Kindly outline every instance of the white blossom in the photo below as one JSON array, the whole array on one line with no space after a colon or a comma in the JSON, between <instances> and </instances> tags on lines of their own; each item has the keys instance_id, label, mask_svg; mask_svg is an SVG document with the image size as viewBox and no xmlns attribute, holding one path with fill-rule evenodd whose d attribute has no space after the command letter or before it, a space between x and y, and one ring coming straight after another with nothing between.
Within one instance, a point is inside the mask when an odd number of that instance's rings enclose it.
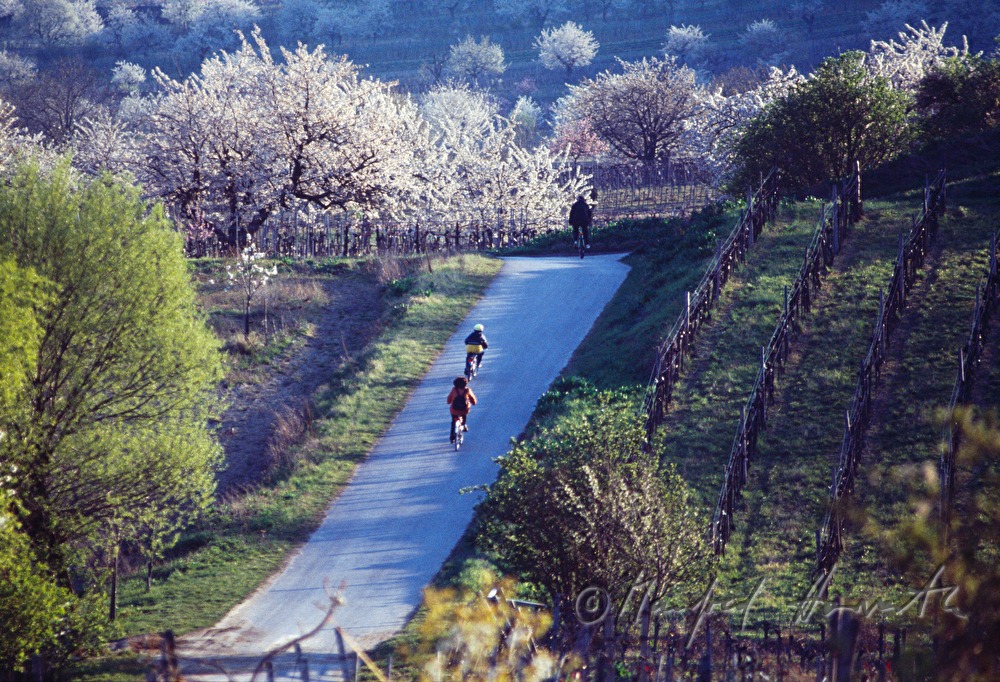
<instances>
[{"instance_id":1,"label":"white blossom","mask_svg":"<svg viewBox=\"0 0 1000 682\"><path fill-rule=\"evenodd\" d=\"M516 143L522 147L533 147L536 141L537 133L543 114L541 107L530 97L523 96L518 98L508 117L516 132Z\"/></svg>"},{"instance_id":2,"label":"white blossom","mask_svg":"<svg viewBox=\"0 0 1000 682\"><path fill-rule=\"evenodd\" d=\"M938 29L931 27L923 20L919 29L906 24L906 31L898 34L899 41L872 41L866 63L869 71L872 75L885 78L897 89L914 91L922 79L936 66L953 57L966 57L969 53L968 43L963 35L962 47L945 46L943 40L948 24L944 24Z\"/></svg>"},{"instance_id":3,"label":"white blossom","mask_svg":"<svg viewBox=\"0 0 1000 682\"><path fill-rule=\"evenodd\" d=\"M4 50L0 52L0 81L8 85L23 85L34 81L37 74L37 66L34 60Z\"/></svg>"},{"instance_id":4,"label":"white blossom","mask_svg":"<svg viewBox=\"0 0 1000 682\"><path fill-rule=\"evenodd\" d=\"M542 30L540 35L535 39L534 45L539 51L540 60L545 68L552 69L564 68L568 79L573 68L589 65L597 52L599 45L592 32L583 30L581 26L573 22L569 21L559 27Z\"/></svg>"},{"instance_id":5,"label":"white blossom","mask_svg":"<svg viewBox=\"0 0 1000 682\"><path fill-rule=\"evenodd\" d=\"M674 57L681 63L696 69L703 65L709 48L708 35L703 32L700 26L690 25L683 26L670 26L662 50L665 55Z\"/></svg>"},{"instance_id":6,"label":"white blossom","mask_svg":"<svg viewBox=\"0 0 1000 682\"><path fill-rule=\"evenodd\" d=\"M138 90L140 85L146 81L146 70L138 64L132 63L125 61L117 61L113 70L112 75L111 82L126 93L135 94Z\"/></svg>"},{"instance_id":7,"label":"white blossom","mask_svg":"<svg viewBox=\"0 0 1000 682\"><path fill-rule=\"evenodd\" d=\"M745 91L725 96L720 89L702 90L697 114L689 118L678 156L697 163L718 184L722 183L732 166L732 149L748 123L771 103L786 96L795 85L804 81L804 77L792 66L787 70L771 67L765 80L756 86Z\"/></svg>"},{"instance_id":8,"label":"white blossom","mask_svg":"<svg viewBox=\"0 0 1000 682\"><path fill-rule=\"evenodd\" d=\"M77 124L69 143L70 148L74 150L73 165L87 174L97 174L104 171L120 174L130 172L139 164L135 153L134 132L124 120L114 118L105 109L83 119Z\"/></svg>"},{"instance_id":9,"label":"white blossom","mask_svg":"<svg viewBox=\"0 0 1000 682\"><path fill-rule=\"evenodd\" d=\"M253 299L258 292L265 287L271 277L277 274L277 266L266 267L261 262L267 255L260 251L249 237L246 245L237 256L226 264L226 270L230 288L238 288L242 296L244 307L244 335L249 336L249 310Z\"/></svg>"},{"instance_id":10,"label":"white blossom","mask_svg":"<svg viewBox=\"0 0 1000 682\"><path fill-rule=\"evenodd\" d=\"M445 69L449 74L462 78L466 78L477 84L480 76L498 76L506 70L503 51L500 46L490 41L488 37L484 36L478 41L467 35L464 40L451 46L445 65Z\"/></svg>"}]
</instances>

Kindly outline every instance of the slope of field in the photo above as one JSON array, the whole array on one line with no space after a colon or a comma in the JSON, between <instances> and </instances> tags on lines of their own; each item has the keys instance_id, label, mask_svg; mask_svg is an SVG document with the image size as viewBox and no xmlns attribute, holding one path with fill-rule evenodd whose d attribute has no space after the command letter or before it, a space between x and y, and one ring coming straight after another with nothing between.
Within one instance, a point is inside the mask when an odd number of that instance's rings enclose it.
<instances>
[{"instance_id":1,"label":"slope of field","mask_svg":"<svg viewBox=\"0 0 1000 682\"><path fill-rule=\"evenodd\" d=\"M792 358L780 383L757 460L751 464L743 512L736 516L736 530L721 568L719 589L744 598L766 581L756 603L757 617L787 622L808 591L815 562L815 533L823 517L859 364L866 351L878 308L879 290L887 284L898 248L899 236L919 209L920 193L867 204L867 218L853 228L792 348ZM957 367L956 351L968 330L975 285L984 269L986 240L995 226L992 206L964 206L961 181L951 191L953 214L942 222L937 242L913 291L899 329L891 339L892 359L883 374L858 497L869 517L889 526L907 512L906 489L898 483L899 472L916 463L936 462L940 431L930 418L934 410L947 404ZM759 365L759 348L768 340L783 299L783 287L797 267L795 252L801 253L802 235L811 232L807 213L789 221L787 212L783 223L759 244L727 293L725 306L698 342L695 369L682 380L676 404L667 422L666 460L676 462L709 508L713 505L742 405ZM887 563L888 549L860 537L850 543L835 584L847 600L890 598L913 586L894 583Z\"/></svg>"}]
</instances>

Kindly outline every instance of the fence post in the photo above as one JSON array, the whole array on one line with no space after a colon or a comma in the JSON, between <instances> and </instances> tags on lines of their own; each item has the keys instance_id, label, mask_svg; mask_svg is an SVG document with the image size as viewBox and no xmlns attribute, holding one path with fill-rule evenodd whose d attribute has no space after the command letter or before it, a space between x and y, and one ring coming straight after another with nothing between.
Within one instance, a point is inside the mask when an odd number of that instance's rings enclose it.
<instances>
[{"instance_id":1,"label":"fence post","mask_svg":"<svg viewBox=\"0 0 1000 682\"><path fill-rule=\"evenodd\" d=\"M834 183L832 187L832 205L833 227L833 254L835 255L839 254L840 244L840 224L838 212L838 201L839 197L837 187Z\"/></svg>"},{"instance_id":2,"label":"fence post","mask_svg":"<svg viewBox=\"0 0 1000 682\"><path fill-rule=\"evenodd\" d=\"M991 276L995 276L997 272L996 240L996 235L995 233L991 235L990 246L989 272Z\"/></svg>"},{"instance_id":3,"label":"fence post","mask_svg":"<svg viewBox=\"0 0 1000 682\"><path fill-rule=\"evenodd\" d=\"M336 635L341 671L344 681L349 680L351 676L346 649L343 637L338 629L336 627L334 631Z\"/></svg>"},{"instance_id":4,"label":"fence post","mask_svg":"<svg viewBox=\"0 0 1000 682\"><path fill-rule=\"evenodd\" d=\"M880 350L882 357L885 357L886 347L886 333L884 321L885 308L884 307L884 289L880 288L879 297L879 328Z\"/></svg>"},{"instance_id":5,"label":"fence post","mask_svg":"<svg viewBox=\"0 0 1000 682\"><path fill-rule=\"evenodd\" d=\"M855 163L855 185L853 203L852 219L856 221L864 216L862 198L860 161L856 160Z\"/></svg>"},{"instance_id":6,"label":"fence post","mask_svg":"<svg viewBox=\"0 0 1000 682\"><path fill-rule=\"evenodd\" d=\"M713 303L721 294L721 282L720 282L722 266L722 240L718 240L715 261L713 294L712 299Z\"/></svg>"},{"instance_id":7,"label":"fence post","mask_svg":"<svg viewBox=\"0 0 1000 682\"><path fill-rule=\"evenodd\" d=\"M748 474L747 468L748 456L746 432L746 426L747 422L746 409L745 405L741 405L739 433L740 437L740 444L739 448L741 453L742 471L742 481L745 482Z\"/></svg>"},{"instance_id":8,"label":"fence post","mask_svg":"<svg viewBox=\"0 0 1000 682\"><path fill-rule=\"evenodd\" d=\"M685 334L688 335L690 334L691 314L691 292L687 290L685 300L685 321L684 325L685 329Z\"/></svg>"}]
</instances>

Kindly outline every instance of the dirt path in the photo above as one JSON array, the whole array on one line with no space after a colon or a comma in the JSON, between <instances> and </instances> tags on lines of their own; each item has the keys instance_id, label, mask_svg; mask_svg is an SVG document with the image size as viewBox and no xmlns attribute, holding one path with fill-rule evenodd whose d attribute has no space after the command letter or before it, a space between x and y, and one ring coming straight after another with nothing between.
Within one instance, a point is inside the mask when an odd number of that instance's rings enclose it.
<instances>
[{"instance_id":1,"label":"dirt path","mask_svg":"<svg viewBox=\"0 0 1000 682\"><path fill-rule=\"evenodd\" d=\"M265 383L246 383L233 386L227 397L230 404L219 427L220 441L225 451L226 467L218 476L218 489L221 496L257 482L268 473L273 457L269 452L276 417L286 411L302 411L305 399L355 352L361 350L377 331L376 322L380 312L379 292L371 282L358 278L343 277L336 280L324 280L319 283L327 300L320 314L308 315L314 327L304 349L281 361Z\"/></svg>"},{"instance_id":2,"label":"dirt path","mask_svg":"<svg viewBox=\"0 0 1000 682\"><path fill-rule=\"evenodd\" d=\"M468 525L479 494L460 495L461 488L492 482L496 475L495 458L507 452L510 438L523 430L540 395L548 388L623 280L628 269L613 255L587 258L510 258L482 301L459 328L393 424L361 466L320 527L285 568L213 628L186 638L181 648L189 679L227 679L197 665L209 660L245 680L261 654L309 630L321 619L329 588L345 583L344 602L331 623L302 645L310 656L310 679L339 679L335 624L368 648L397 632L420 603L421 593ZM460 372L464 356L463 337L476 321L484 324L491 345L474 388L481 401L470 416L470 431L462 451L449 447L446 397L453 377ZM276 678L300 678L293 659L283 658L276 667Z\"/></svg>"}]
</instances>

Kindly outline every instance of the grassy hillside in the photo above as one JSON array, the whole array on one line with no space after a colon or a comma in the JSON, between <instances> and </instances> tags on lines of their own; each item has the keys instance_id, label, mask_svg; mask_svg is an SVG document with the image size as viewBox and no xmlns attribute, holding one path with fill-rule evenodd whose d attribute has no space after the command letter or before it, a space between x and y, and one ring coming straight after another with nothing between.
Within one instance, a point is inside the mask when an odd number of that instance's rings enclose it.
<instances>
[{"instance_id":1,"label":"grassy hillside","mask_svg":"<svg viewBox=\"0 0 1000 682\"><path fill-rule=\"evenodd\" d=\"M765 581L752 618L788 624L809 589L815 564L815 534L823 519L859 365L868 346L878 308L879 291L888 284L901 234L920 210L922 178L914 172L908 191L892 191L890 182L872 183L875 189L890 187L889 193L866 202L866 218L853 227L793 345L791 359L778 384L777 403L770 409L769 430L763 435L727 555L720 564L719 593L744 598ZM934 411L947 405L957 369L957 350L968 334L976 283L984 271L988 238L1000 225L1000 204L994 195L1000 183L998 171L966 166L953 170L949 191L949 215L942 221L935 245L910 295L903 319L890 341L890 361L883 373L857 490L858 522L848 531L847 548L833 586L848 603L877 600L903 605L908 589L918 589L901 578L891 564L891 549L861 529L865 520L880 528L891 527L910 512L902 479L917 465L937 462L940 429L933 420ZM740 413L759 367L760 347L769 340L783 303L784 290L797 273L819 212L819 204L785 205L728 286L713 318L696 341L695 358L681 382L665 426L664 461L673 462L696 490L707 514L714 506ZM566 370L606 387L644 384L655 346L681 309L684 289L696 281L704 265L674 241L661 239L655 248L637 250L630 258L633 272ZM981 405L1000 405L1000 370L995 369L1000 334L994 331L976 394Z\"/></svg>"}]
</instances>

